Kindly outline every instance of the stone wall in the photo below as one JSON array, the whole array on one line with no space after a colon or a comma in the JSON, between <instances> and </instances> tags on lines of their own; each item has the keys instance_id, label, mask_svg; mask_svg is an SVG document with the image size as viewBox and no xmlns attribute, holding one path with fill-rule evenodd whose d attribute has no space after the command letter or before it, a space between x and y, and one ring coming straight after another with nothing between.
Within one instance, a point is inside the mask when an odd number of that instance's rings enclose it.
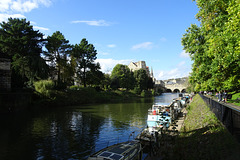
<instances>
[{"instance_id":1,"label":"stone wall","mask_svg":"<svg viewBox=\"0 0 240 160\"><path fill-rule=\"evenodd\" d=\"M9 59L4 58L0 58L0 92L6 91L10 91L11 89L11 68L10 70L11 63Z\"/></svg>"}]
</instances>

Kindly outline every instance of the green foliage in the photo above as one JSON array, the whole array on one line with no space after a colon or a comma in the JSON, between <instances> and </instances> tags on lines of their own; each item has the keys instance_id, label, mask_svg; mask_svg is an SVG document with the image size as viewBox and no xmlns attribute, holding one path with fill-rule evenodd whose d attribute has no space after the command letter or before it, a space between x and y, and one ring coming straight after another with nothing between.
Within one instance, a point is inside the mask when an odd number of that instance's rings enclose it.
<instances>
[{"instance_id":1,"label":"green foliage","mask_svg":"<svg viewBox=\"0 0 240 160\"><path fill-rule=\"evenodd\" d=\"M40 55L42 52L43 38L43 34L38 31L34 31L32 25L30 25L30 22L25 19L15 19L9 17L8 22L4 22L0 23L1 28L0 29L0 53L6 56L11 59L12 75L12 83L13 81L12 87L24 86L25 82L37 80L48 77L48 67L45 62Z\"/></svg>"},{"instance_id":2,"label":"green foliage","mask_svg":"<svg viewBox=\"0 0 240 160\"><path fill-rule=\"evenodd\" d=\"M141 95L141 97L146 97L147 94L145 90L142 90Z\"/></svg>"},{"instance_id":3,"label":"green foliage","mask_svg":"<svg viewBox=\"0 0 240 160\"><path fill-rule=\"evenodd\" d=\"M132 73L131 74L130 70L127 65L117 64L113 69L112 73L110 77L112 80L114 88L121 88L132 89L134 85L134 79Z\"/></svg>"},{"instance_id":4,"label":"green foliage","mask_svg":"<svg viewBox=\"0 0 240 160\"><path fill-rule=\"evenodd\" d=\"M142 90L141 91L140 87L136 86L133 91L134 91L135 94L140 95Z\"/></svg>"},{"instance_id":5,"label":"green foliage","mask_svg":"<svg viewBox=\"0 0 240 160\"><path fill-rule=\"evenodd\" d=\"M232 99L228 100L227 101L234 104L238 106L240 106L240 93L236 93L232 95Z\"/></svg>"},{"instance_id":6,"label":"green foliage","mask_svg":"<svg viewBox=\"0 0 240 160\"><path fill-rule=\"evenodd\" d=\"M100 81L98 80L103 78L103 74L100 71L100 67L99 63L95 64L94 62L96 59L97 52L94 47L93 44L89 44L87 40L84 37L79 44L74 45L71 55L75 58L75 62L77 77L78 80L79 78L79 82L82 82L85 88L88 80L89 85L90 84L95 84ZM94 78L96 78L97 79L93 82L89 81Z\"/></svg>"},{"instance_id":7,"label":"green foliage","mask_svg":"<svg viewBox=\"0 0 240 160\"><path fill-rule=\"evenodd\" d=\"M37 81L33 83L34 86L36 91L42 95L43 96L50 98L52 98L51 95L53 88L54 90L55 85L53 81L51 80L39 80L41 81Z\"/></svg>"},{"instance_id":8,"label":"green foliage","mask_svg":"<svg viewBox=\"0 0 240 160\"><path fill-rule=\"evenodd\" d=\"M69 45L69 41L65 39L64 35L59 31L57 31L52 34L52 36L47 36L47 42L46 47L48 51L46 52L45 53L45 57L46 59L49 63L51 67L52 79L57 73L57 79L58 85L61 85L63 83L67 83L71 84L73 80L72 79L74 72L74 66L69 61L69 53L71 50L72 49L70 43Z\"/></svg>"},{"instance_id":9,"label":"green foliage","mask_svg":"<svg viewBox=\"0 0 240 160\"><path fill-rule=\"evenodd\" d=\"M156 94L155 90L153 88L152 93L152 95L155 96Z\"/></svg>"},{"instance_id":10,"label":"green foliage","mask_svg":"<svg viewBox=\"0 0 240 160\"><path fill-rule=\"evenodd\" d=\"M145 70L144 69L141 69L134 71L134 77L136 81L135 86L138 87L142 92L142 90L146 90L148 87L148 82L149 78Z\"/></svg>"},{"instance_id":11,"label":"green foliage","mask_svg":"<svg viewBox=\"0 0 240 160\"><path fill-rule=\"evenodd\" d=\"M99 85L103 83L104 78L105 78L103 73L100 70L101 68L99 63L92 63L92 65L90 67L90 72L89 70L86 74L86 83L89 85Z\"/></svg>"},{"instance_id":12,"label":"green foliage","mask_svg":"<svg viewBox=\"0 0 240 160\"><path fill-rule=\"evenodd\" d=\"M195 91L202 90L212 90L216 89L218 90L223 89L232 90L236 90L240 89L240 84L239 82L240 76L239 72L240 68L240 35L240 5L238 1L234 0L225 0L213 1L197 0L196 2L199 8L199 13L198 11L197 17L201 24L200 26L192 25L183 36L182 40L182 44L186 52L190 53L190 56L193 61L192 72L190 78L190 83L195 87Z\"/></svg>"},{"instance_id":13,"label":"green foliage","mask_svg":"<svg viewBox=\"0 0 240 160\"><path fill-rule=\"evenodd\" d=\"M102 83L102 87L105 91L106 90L110 89L111 82L110 75L108 74L104 74L104 77L102 81L100 82Z\"/></svg>"}]
</instances>

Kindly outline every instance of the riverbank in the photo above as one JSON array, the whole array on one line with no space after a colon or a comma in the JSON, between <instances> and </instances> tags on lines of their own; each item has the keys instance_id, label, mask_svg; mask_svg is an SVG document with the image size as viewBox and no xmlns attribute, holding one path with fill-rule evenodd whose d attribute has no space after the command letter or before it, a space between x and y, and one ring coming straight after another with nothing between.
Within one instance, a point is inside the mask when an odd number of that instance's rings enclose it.
<instances>
[{"instance_id":1,"label":"riverbank","mask_svg":"<svg viewBox=\"0 0 240 160\"><path fill-rule=\"evenodd\" d=\"M106 91L100 90L90 87L83 88L78 88L63 90L62 91L56 90L48 90L42 93L34 91L30 92L9 93L2 94L0 101L0 113L5 113L18 111L23 110L28 108L41 107L52 107L50 108L57 107L65 106L80 105L92 104L103 103L111 103L129 101L149 97L149 98L153 97L152 91L143 91L140 95L131 90L110 90Z\"/></svg>"},{"instance_id":2,"label":"riverbank","mask_svg":"<svg viewBox=\"0 0 240 160\"><path fill-rule=\"evenodd\" d=\"M216 159L220 160L223 159L238 159L240 156L240 145L237 141L227 130L206 105L199 95L196 95L193 100L187 108L188 112L183 126L180 131L179 135L170 138L167 145L161 150L163 158L172 160L175 159Z\"/></svg>"}]
</instances>

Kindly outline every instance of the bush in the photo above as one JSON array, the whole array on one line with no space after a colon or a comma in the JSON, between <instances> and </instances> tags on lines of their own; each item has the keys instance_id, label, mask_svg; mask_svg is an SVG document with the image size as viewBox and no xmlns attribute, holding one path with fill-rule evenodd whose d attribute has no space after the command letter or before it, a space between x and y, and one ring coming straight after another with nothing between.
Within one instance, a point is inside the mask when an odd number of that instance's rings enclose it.
<instances>
[{"instance_id":1,"label":"bush","mask_svg":"<svg viewBox=\"0 0 240 160\"><path fill-rule=\"evenodd\" d=\"M68 88L71 90L80 90L81 87L82 89L82 87L75 85L71 86Z\"/></svg>"},{"instance_id":2,"label":"bush","mask_svg":"<svg viewBox=\"0 0 240 160\"><path fill-rule=\"evenodd\" d=\"M152 92L152 96L155 96L156 94L155 90L153 88Z\"/></svg>"},{"instance_id":3,"label":"bush","mask_svg":"<svg viewBox=\"0 0 240 160\"><path fill-rule=\"evenodd\" d=\"M140 87L135 87L134 89L134 93L138 95L141 94L141 90Z\"/></svg>"},{"instance_id":4,"label":"bush","mask_svg":"<svg viewBox=\"0 0 240 160\"><path fill-rule=\"evenodd\" d=\"M146 97L147 95L146 91L144 89L141 93L141 97Z\"/></svg>"},{"instance_id":5,"label":"bush","mask_svg":"<svg viewBox=\"0 0 240 160\"><path fill-rule=\"evenodd\" d=\"M42 95L50 98L52 90L54 89L55 85L53 81L51 80L39 80L41 81L37 81L33 83L35 90L36 91Z\"/></svg>"}]
</instances>

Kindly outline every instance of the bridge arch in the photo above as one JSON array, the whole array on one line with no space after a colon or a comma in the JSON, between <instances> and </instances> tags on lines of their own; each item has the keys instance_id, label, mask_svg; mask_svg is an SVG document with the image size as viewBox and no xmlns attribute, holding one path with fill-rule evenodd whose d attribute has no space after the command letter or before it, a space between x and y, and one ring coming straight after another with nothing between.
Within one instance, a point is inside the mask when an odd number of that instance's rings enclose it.
<instances>
[{"instance_id":1,"label":"bridge arch","mask_svg":"<svg viewBox=\"0 0 240 160\"><path fill-rule=\"evenodd\" d=\"M180 90L176 88L176 89L173 90L174 93L180 93Z\"/></svg>"},{"instance_id":2,"label":"bridge arch","mask_svg":"<svg viewBox=\"0 0 240 160\"><path fill-rule=\"evenodd\" d=\"M186 89L182 89L181 92L182 93L186 93Z\"/></svg>"},{"instance_id":3,"label":"bridge arch","mask_svg":"<svg viewBox=\"0 0 240 160\"><path fill-rule=\"evenodd\" d=\"M167 94L168 93L172 93L172 90L170 89L166 89Z\"/></svg>"}]
</instances>

